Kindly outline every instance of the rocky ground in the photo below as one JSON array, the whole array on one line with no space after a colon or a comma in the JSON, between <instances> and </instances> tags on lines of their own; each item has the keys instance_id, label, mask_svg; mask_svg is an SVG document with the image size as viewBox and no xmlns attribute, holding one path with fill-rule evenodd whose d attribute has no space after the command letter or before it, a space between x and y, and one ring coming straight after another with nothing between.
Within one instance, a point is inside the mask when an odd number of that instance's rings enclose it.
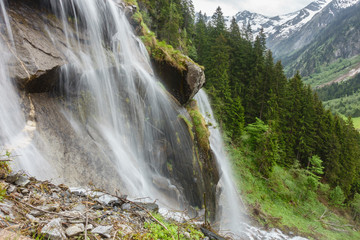
<instances>
[{"instance_id":1,"label":"rocky ground","mask_svg":"<svg viewBox=\"0 0 360 240\"><path fill-rule=\"evenodd\" d=\"M64 185L55 185L47 181L40 181L21 173L12 173L0 180L0 229L0 239L50 239L54 240L67 239L181 239L222 239L211 235L211 233L205 232L210 237L205 237L191 221L184 219L170 222L158 218L159 206L155 203L146 203L127 200L125 196L113 196L94 189L88 190L77 188L69 188Z\"/></svg>"}]
</instances>

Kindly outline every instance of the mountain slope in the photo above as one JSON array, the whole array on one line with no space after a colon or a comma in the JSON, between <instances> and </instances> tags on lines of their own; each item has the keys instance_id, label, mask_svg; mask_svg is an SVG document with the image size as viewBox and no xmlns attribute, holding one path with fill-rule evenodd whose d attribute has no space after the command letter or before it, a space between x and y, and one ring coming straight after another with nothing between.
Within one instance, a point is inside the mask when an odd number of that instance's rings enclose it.
<instances>
[{"instance_id":1,"label":"mountain slope","mask_svg":"<svg viewBox=\"0 0 360 240\"><path fill-rule=\"evenodd\" d=\"M349 8L345 9L338 14L327 26L320 30L312 31L313 27L323 19L327 12L329 17L330 13L334 10L335 5L328 6L324 11L307 25L305 29L295 36L282 43L282 46L289 46L288 42L294 41L294 38L304 38L308 35L313 35L313 39L308 45L304 46L292 55L284 56L282 59L287 71L288 75L293 75L298 69L303 76L308 76L314 73L321 71L320 67L323 65L328 65L339 59L347 59L356 56L360 54L360 5L359 3Z\"/></svg>"}]
</instances>

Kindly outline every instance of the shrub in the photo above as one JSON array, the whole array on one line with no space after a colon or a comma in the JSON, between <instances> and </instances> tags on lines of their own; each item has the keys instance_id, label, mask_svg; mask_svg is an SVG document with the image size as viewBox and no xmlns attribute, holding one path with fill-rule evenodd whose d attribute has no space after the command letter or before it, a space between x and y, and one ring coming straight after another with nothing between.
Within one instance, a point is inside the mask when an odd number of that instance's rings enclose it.
<instances>
[{"instance_id":1,"label":"shrub","mask_svg":"<svg viewBox=\"0 0 360 240\"><path fill-rule=\"evenodd\" d=\"M345 196L342 190L339 186L336 186L330 193L330 202L335 206L342 206L343 203L345 199Z\"/></svg>"}]
</instances>

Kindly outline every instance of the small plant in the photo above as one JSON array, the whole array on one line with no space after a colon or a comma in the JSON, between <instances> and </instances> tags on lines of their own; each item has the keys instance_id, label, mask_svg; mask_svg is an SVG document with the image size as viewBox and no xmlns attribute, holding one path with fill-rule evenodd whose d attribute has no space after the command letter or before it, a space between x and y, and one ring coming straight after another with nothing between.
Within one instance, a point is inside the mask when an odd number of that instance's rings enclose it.
<instances>
[{"instance_id":1,"label":"small plant","mask_svg":"<svg viewBox=\"0 0 360 240\"><path fill-rule=\"evenodd\" d=\"M10 152L6 150L4 154L1 151L0 154L0 178L5 178L11 171L11 169L8 163L11 161L12 161L12 156L11 152Z\"/></svg>"},{"instance_id":2,"label":"small plant","mask_svg":"<svg viewBox=\"0 0 360 240\"><path fill-rule=\"evenodd\" d=\"M342 206L345 199L345 196L342 190L339 186L336 186L330 193L330 199L331 203L335 206Z\"/></svg>"},{"instance_id":3,"label":"small plant","mask_svg":"<svg viewBox=\"0 0 360 240\"><path fill-rule=\"evenodd\" d=\"M198 240L204 237L204 235L199 231L194 228L191 225L187 224L183 225L185 226L179 226L175 224L165 221L163 217L162 216L158 214L154 214L154 216L157 220L163 224L163 226L156 222L145 222L144 227L149 230L149 232L146 237L143 237L143 239L153 239L172 240L174 239L183 240L187 239L182 232L186 232L190 233L191 239ZM164 228L165 225L167 229Z\"/></svg>"}]
</instances>

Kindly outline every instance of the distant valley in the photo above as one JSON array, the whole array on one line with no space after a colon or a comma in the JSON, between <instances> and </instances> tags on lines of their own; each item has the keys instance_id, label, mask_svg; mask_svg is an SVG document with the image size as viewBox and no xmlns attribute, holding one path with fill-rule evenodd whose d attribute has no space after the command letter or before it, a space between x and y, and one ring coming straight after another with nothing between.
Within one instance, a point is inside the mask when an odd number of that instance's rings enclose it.
<instances>
[{"instance_id":1,"label":"distant valley","mask_svg":"<svg viewBox=\"0 0 360 240\"><path fill-rule=\"evenodd\" d=\"M290 77L299 71L305 83L309 84L315 89L319 89L337 83L332 88L333 93L343 87L339 87L344 82L351 79L360 79L356 78L360 72L360 5L359 0L319 0L311 3L301 10L288 14L272 17L268 17L260 14L247 11L239 11L234 17L241 28L245 28L250 24L254 38L262 31L266 35L267 41L267 46L273 53L275 59L282 61L287 76ZM345 116L360 117L360 114L354 114L360 111L360 92L350 89L347 94L338 98L330 99L322 99L327 107L333 107L333 110ZM232 17L226 17L227 23L229 26ZM347 86L352 88L352 83ZM347 106L345 107L338 107L341 105Z\"/></svg>"}]
</instances>

